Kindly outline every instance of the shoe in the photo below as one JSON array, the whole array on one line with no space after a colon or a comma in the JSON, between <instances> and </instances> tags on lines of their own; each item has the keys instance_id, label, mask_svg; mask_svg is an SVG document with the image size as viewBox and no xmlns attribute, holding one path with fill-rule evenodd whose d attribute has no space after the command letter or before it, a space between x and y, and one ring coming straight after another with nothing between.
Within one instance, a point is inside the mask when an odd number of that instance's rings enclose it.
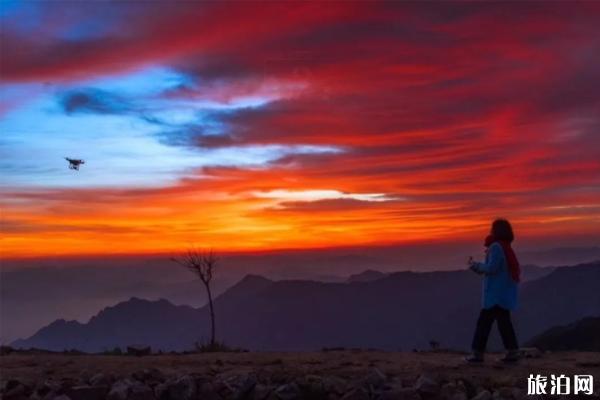
<instances>
[{"instance_id":1,"label":"shoe","mask_svg":"<svg viewBox=\"0 0 600 400\"><path fill-rule=\"evenodd\" d=\"M499 360L505 363L514 363L518 362L520 358L520 354L518 350L510 350Z\"/></svg>"},{"instance_id":2,"label":"shoe","mask_svg":"<svg viewBox=\"0 0 600 400\"><path fill-rule=\"evenodd\" d=\"M465 361L466 361L469 363L480 363L484 362L484 358L482 353L476 352L472 352L471 354L465 357Z\"/></svg>"}]
</instances>

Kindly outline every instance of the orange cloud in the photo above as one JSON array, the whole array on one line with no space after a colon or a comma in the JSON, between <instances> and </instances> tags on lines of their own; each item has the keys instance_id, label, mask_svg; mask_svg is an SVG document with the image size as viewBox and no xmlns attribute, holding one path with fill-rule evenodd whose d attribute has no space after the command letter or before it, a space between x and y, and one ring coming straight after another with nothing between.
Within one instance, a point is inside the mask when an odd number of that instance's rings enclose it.
<instances>
[{"instance_id":1,"label":"orange cloud","mask_svg":"<svg viewBox=\"0 0 600 400\"><path fill-rule=\"evenodd\" d=\"M152 120L164 129L161 138L173 145L207 150L236 146L327 146L336 152L286 154L258 165L206 166L167 187L62 189L13 185L2 189L2 235L0 242L4 256L101 253L170 252L192 243L237 251L451 240L482 236L491 218L501 215L512 219L524 238L546 238L560 244L564 237L600 237L600 195L600 44L597 25L600 9L596 3L508 4L318 3L280 4L180 3L167 7L157 2L143 8L126 3L95 5L75 10L79 19L95 20L98 7L112 7L117 18L105 22L115 30L68 40L61 36L73 22L58 18L55 11L42 6L42 24L27 35L11 23L2 28L3 48L2 79L10 85L25 82L76 82L80 79L105 76L153 64L168 67L187 77L182 85L152 94L152 101L191 105L203 113L194 120L178 125ZM148 120L148 111L129 98L126 112ZM261 100L235 109L225 107L240 98ZM204 101L214 101L222 108L201 110ZM99 104L96 108L109 115L112 110ZM47 32L46 39L32 33Z\"/></svg>"}]
</instances>

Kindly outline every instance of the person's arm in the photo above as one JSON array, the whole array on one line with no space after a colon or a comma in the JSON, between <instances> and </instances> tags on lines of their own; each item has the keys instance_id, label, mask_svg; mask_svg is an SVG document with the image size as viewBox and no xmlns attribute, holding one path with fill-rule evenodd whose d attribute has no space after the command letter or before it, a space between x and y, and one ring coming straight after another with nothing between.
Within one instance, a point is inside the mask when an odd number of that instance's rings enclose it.
<instances>
[{"instance_id":1,"label":"person's arm","mask_svg":"<svg viewBox=\"0 0 600 400\"><path fill-rule=\"evenodd\" d=\"M497 244L492 244L489 249L488 257L485 262L475 262L472 264L472 268L474 271L483 273L487 275L492 275L496 273L501 267L503 262L504 257L502 247Z\"/></svg>"}]
</instances>

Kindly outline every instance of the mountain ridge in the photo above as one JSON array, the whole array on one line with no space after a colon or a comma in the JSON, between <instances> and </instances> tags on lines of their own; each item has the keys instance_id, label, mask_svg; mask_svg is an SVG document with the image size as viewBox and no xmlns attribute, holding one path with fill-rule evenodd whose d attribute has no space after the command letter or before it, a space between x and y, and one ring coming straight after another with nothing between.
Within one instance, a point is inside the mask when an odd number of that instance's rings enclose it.
<instances>
[{"instance_id":1,"label":"mountain ridge","mask_svg":"<svg viewBox=\"0 0 600 400\"><path fill-rule=\"evenodd\" d=\"M433 272L397 272L378 280L363 282L331 283L303 280L272 280L256 275L248 275L215 299L217 337L229 344L254 350L312 350L324 347L375 347L385 349L425 347L432 338L448 347L463 348L468 345L480 303L480 278L467 271L437 271ZM71 347L93 352L134 343L145 343L162 350L185 350L208 337L208 307L175 306L166 300L150 301L134 297L129 300L103 309L86 323L77 325L49 324L28 338L13 342L14 347L36 347L59 351ZM548 328L590 315L600 310L600 296L594 289L594 282L600 281L600 262L556 269L545 276L522 284L521 307L515 314L515 325L524 340ZM566 303L558 288L571 300ZM555 308L555 313L547 313L548 306Z\"/></svg>"}]
</instances>

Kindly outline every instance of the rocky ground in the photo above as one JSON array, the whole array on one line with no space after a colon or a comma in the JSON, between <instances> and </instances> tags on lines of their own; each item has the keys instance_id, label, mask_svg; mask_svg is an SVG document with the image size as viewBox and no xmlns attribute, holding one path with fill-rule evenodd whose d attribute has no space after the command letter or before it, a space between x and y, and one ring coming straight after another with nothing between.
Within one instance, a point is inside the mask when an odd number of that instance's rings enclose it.
<instances>
[{"instance_id":1,"label":"rocky ground","mask_svg":"<svg viewBox=\"0 0 600 400\"><path fill-rule=\"evenodd\" d=\"M517 365L505 365L494 360L500 355L490 355L483 365L468 365L462 361L462 354L442 352L411 353L342 350L312 353L220 353L177 355L157 355L140 357L118 356L46 354L8 354L0 357L0 386L3 400L28 399L69 400L206 400L236 399L263 400L324 399L331 400L403 399L426 400L430 399L477 400L527 399L527 377L531 374L564 374L571 377L576 374L594 375L595 393L591 396L561 396L556 398L573 398L600 399L600 353L546 353L537 358L522 359Z\"/></svg>"}]
</instances>

